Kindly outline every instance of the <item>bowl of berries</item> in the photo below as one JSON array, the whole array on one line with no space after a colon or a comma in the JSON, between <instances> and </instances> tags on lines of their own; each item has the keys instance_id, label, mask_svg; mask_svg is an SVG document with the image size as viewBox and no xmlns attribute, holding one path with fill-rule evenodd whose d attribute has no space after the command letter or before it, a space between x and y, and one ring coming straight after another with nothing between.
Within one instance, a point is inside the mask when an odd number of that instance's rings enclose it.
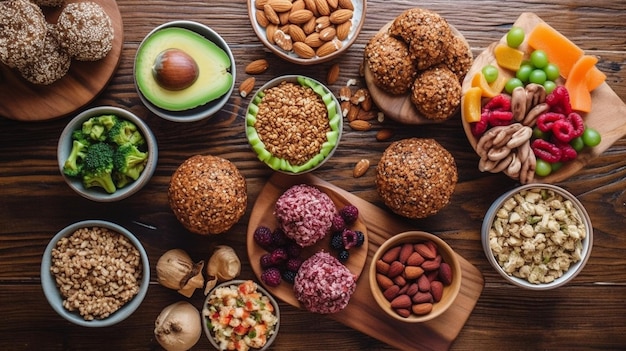
<instances>
[{"instance_id":1,"label":"bowl of berries","mask_svg":"<svg viewBox=\"0 0 626 351\"><path fill-rule=\"evenodd\" d=\"M605 82L606 75L596 67L597 57L585 54L583 50L534 14L524 12L506 34L477 57L462 84L461 114L464 130L470 143L480 158L478 166L481 172L503 173L523 184L536 182L551 183L562 181L573 175L605 150L614 142L626 133L626 125L623 114L615 111L626 111L626 107Z\"/></svg>"},{"instance_id":2,"label":"bowl of berries","mask_svg":"<svg viewBox=\"0 0 626 351\"><path fill-rule=\"evenodd\" d=\"M333 264L341 264L357 279L363 270L367 256L368 244L367 229L357 208L344 198L333 188L317 184L298 183L298 179L293 179L289 182L276 181L274 176L264 187L253 208L248 226L247 241L248 253L252 268L264 287L278 298L301 309L303 306L294 293L294 283L303 264L314 255L323 252L333 257Z\"/></svg>"}]
</instances>

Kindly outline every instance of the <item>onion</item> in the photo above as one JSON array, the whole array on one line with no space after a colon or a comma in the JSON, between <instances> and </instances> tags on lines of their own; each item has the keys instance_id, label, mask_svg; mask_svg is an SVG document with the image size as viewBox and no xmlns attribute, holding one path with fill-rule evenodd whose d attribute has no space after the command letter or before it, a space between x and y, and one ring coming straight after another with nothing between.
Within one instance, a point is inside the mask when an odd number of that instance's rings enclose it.
<instances>
[{"instance_id":1,"label":"onion","mask_svg":"<svg viewBox=\"0 0 626 351\"><path fill-rule=\"evenodd\" d=\"M199 340L202 332L200 312L190 303L186 301L179 301L164 308L156 319L154 332L156 339L161 346L168 351L185 351L191 349Z\"/></svg>"}]
</instances>

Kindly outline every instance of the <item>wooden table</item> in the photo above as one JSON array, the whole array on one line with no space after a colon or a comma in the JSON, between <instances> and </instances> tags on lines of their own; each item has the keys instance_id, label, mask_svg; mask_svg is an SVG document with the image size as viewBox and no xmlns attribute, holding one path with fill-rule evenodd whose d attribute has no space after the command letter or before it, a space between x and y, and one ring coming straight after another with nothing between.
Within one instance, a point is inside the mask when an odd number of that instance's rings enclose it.
<instances>
[{"instance_id":1,"label":"wooden table","mask_svg":"<svg viewBox=\"0 0 626 351\"><path fill-rule=\"evenodd\" d=\"M133 59L141 38L157 25L173 20L195 20L211 26L227 40L237 60L237 84L246 77L242 70L249 61L265 57L271 62L269 70L257 78L258 83L286 73L302 73L323 81L331 63L341 64L340 80L330 88L337 89L349 79L359 79L359 65L365 43L382 26L408 7L419 6L437 11L465 35L475 55L504 34L521 12L534 11L589 53L600 56L598 67L608 75L607 82L622 100L626 99L625 3L621 0L586 2L557 0L549 2L493 1L368 1L366 22L356 44L342 57L316 67L296 66L282 61L261 46L248 22L246 2L220 0L196 2L119 0L118 4L124 23L124 42L120 64L108 87L90 104L127 107L149 123L159 142L159 165L151 181L141 192L116 204L96 203L83 199L67 187L59 173L56 158L57 139L69 117L41 122L20 122L0 117L0 350L161 350L153 335L154 320L164 306L184 298L153 280L146 298L134 315L114 328L91 329L75 326L60 318L47 303L41 290L39 275L41 255L49 239L60 229L79 220L97 218L113 221L135 232L149 253L153 277L157 259L166 250L177 247L187 250L195 260L207 259L216 244L233 245L243 262L242 278L255 278L246 253L245 234L252 205L272 172L258 161L248 146L243 129L243 112L247 101L234 93L226 107L212 119L187 124L165 121L150 113L141 103L134 89L132 73ZM459 182L450 205L431 218L406 222L410 227L438 234L484 275L485 286L473 312L450 349L460 350L547 349L618 349L626 346L626 269L624 229L626 222L626 138L621 139L577 175L558 184L575 193L588 210L594 226L595 240L592 255L582 273L569 285L550 292L528 292L505 283L490 266L482 251L479 234L482 218L492 200L516 184L505 176L478 172L478 158L465 138L458 115L445 123L432 126L405 126L384 122L397 132L392 141L407 137L433 137L451 151L459 167ZM170 212L166 194L171 174L182 161L195 154L214 154L233 161L248 180L249 206L245 216L227 234L205 238L185 231ZM329 318L301 311L282 303L282 325L273 350L377 350L394 348ZM374 187L374 168L358 179L352 178L352 166L362 158L370 159L374 167L390 142L377 142L374 137L378 124L373 131L359 132L344 126L342 142L331 160L313 175L384 209ZM190 301L200 308L203 294L197 292ZM204 336L194 350L211 348Z\"/></svg>"}]
</instances>

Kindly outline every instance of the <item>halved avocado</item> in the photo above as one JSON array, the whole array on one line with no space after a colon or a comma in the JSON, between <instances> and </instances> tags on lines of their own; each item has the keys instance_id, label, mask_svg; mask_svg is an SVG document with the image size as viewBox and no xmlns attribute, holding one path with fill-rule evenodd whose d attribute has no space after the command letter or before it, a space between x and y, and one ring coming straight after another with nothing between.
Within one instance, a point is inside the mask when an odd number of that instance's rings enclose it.
<instances>
[{"instance_id":1,"label":"halved avocado","mask_svg":"<svg viewBox=\"0 0 626 351\"><path fill-rule=\"evenodd\" d=\"M214 43L202 36L188 29L175 27L171 27L157 30L145 40L137 52L135 66L136 82L139 89L146 99L158 107L171 111L181 111L191 109L205 104L220 97L229 91L233 81L230 69L232 64L227 53ZM198 75L193 84L181 90L168 90L160 85L155 77L153 68L159 55L167 49L178 49L190 56L196 62L198 69Z\"/></svg>"}]
</instances>

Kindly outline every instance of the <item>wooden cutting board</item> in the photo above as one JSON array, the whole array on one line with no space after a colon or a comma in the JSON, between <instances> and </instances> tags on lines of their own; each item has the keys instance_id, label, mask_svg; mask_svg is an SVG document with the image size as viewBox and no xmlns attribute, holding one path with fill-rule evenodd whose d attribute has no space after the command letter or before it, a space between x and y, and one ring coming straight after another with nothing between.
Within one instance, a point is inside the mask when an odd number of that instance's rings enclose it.
<instances>
[{"instance_id":1,"label":"wooden cutting board","mask_svg":"<svg viewBox=\"0 0 626 351\"><path fill-rule=\"evenodd\" d=\"M123 43L123 25L122 18L115 0L92 0L101 6L111 19L114 31L114 37L111 50L106 57L98 61L88 62L72 61L69 72L61 79L49 85L37 85L30 83L21 77L19 73L0 63L0 116L11 119L22 121L40 121L63 117L73 113L93 100L106 86L117 68L120 59ZM46 8L44 12L49 23L55 23L63 8ZM83 0L69 0L65 3L79 2Z\"/></svg>"},{"instance_id":2,"label":"wooden cutting board","mask_svg":"<svg viewBox=\"0 0 626 351\"><path fill-rule=\"evenodd\" d=\"M368 275L362 273L357 283L357 288L346 308L339 312L328 316L352 328L402 350L448 350L460 332L480 297L484 284L483 276L478 269L462 257L458 255L463 272L463 280L460 293L452 306L441 316L428 322L416 324L400 322L386 315L384 311L378 307L370 291ZM356 196L310 174L291 176L276 172L266 183L265 188L270 187L273 192L278 191L282 193L292 185L307 184L330 189L339 194L359 208L360 213L367 227L369 241L368 256L365 262L365 271L369 267L373 254L384 241L395 234L410 230L420 230L401 221L394 215Z\"/></svg>"}]
</instances>

